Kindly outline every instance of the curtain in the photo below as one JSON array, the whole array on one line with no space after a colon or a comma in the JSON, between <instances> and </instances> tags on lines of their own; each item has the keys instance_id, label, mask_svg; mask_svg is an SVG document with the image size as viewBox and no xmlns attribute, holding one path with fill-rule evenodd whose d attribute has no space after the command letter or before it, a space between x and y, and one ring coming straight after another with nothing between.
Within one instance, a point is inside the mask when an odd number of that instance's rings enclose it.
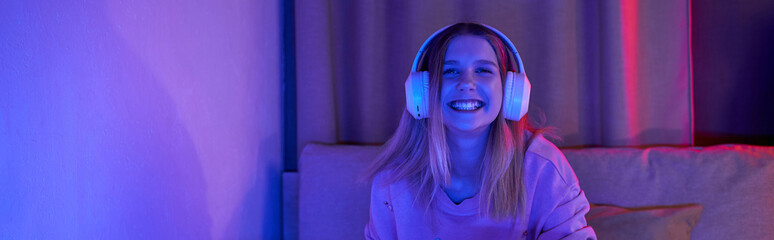
<instances>
[{"instance_id":1,"label":"curtain","mask_svg":"<svg viewBox=\"0 0 774 240\"><path fill-rule=\"evenodd\" d=\"M459 22L478 22L493 26L508 36L517 47L532 85L530 115L545 120L544 125L558 128L559 146L605 146L690 145L693 141L693 125L691 60L689 34L689 1L637 1L631 0L609 1L393 1L297 0L295 10L297 81L298 145L299 151L308 142L369 144L382 144L394 131L405 105L403 84L409 73L412 61L422 42L440 27Z\"/></svg>"}]
</instances>

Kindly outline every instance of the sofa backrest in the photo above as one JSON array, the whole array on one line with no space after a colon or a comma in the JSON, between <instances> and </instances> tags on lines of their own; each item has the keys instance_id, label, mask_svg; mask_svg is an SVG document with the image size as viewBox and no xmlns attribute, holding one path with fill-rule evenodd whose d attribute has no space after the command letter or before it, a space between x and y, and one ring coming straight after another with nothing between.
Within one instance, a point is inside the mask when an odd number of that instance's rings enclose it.
<instances>
[{"instance_id":1,"label":"sofa backrest","mask_svg":"<svg viewBox=\"0 0 774 240\"><path fill-rule=\"evenodd\" d=\"M363 229L369 218L370 189L370 182L359 183L357 180L369 162L377 155L378 146L328 145L309 144L303 149L299 164L299 199L298 206L299 216L298 229L299 239L364 239Z\"/></svg>"},{"instance_id":2,"label":"sofa backrest","mask_svg":"<svg viewBox=\"0 0 774 240\"><path fill-rule=\"evenodd\" d=\"M595 148L576 150L563 150L574 170L582 188L591 203L600 204L608 204L627 207L640 207L674 205L693 203L703 205L703 210L698 223L692 233L692 239L764 239L774 236L774 159L774 147L764 147L744 145L721 145L709 147L674 148L662 147L642 149L624 148Z\"/></svg>"},{"instance_id":3,"label":"sofa backrest","mask_svg":"<svg viewBox=\"0 0 774 240\"><path fill-rule=\"evenodd\" d=\"M598 148L563 150L574 170L587 197L591 203L633 207L676 205L691 203L701 204L704 209L698 224L694 229L692 239L760 239L774 236L774 179L774 147L765 147L741 145L722 145L703 148L669 148L665 147L641 149L629 148ZM368 219L368 206L370 194L370 183L360 183L356 181L366 166L377 154L378 146L329 145L312 144L305 147L299 163L298 182L298 199L285 199L285 213L296 214L293 207L297 206L297 223L292 222L296 216L286 216L285 227L298 226L298 239L362 239L364 226ZM294 239L294 229L286 229L286 239ZM285 186L286 191L291 190L296 186ZM284 194L292 198L294 194Z\"/></svg>"}]
</instances>

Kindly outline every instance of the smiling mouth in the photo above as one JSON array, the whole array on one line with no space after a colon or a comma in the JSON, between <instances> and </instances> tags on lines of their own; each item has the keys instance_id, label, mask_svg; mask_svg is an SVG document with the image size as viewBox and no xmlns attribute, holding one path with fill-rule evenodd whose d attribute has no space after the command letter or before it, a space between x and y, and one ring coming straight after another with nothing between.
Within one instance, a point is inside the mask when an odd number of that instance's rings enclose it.
<instances>
[{"instance_id":1,"label":"smiling mouth","mask_svg":"<svg viewBox=\"0 0 774 240\"><path fill-rule=\"evenodd\" d=\"M456 100L448 103L448 106L457 111L475 111L479 109L485 105L482 101L476 100Z\"/></svg>"}]
</instances>

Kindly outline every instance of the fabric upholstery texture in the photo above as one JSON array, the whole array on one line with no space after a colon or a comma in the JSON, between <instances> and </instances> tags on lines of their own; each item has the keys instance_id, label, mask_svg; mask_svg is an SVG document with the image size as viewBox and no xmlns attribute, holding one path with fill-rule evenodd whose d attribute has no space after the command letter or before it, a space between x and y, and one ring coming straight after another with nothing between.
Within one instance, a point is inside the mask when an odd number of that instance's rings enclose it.
<instances>
[{"instance_id":1,"label":"fabric upholstery texture","mask_svg":"<svg viewBox=\"0 0 774 240\"><path fill-rule=\"evenodd\" d=\"M368 164L375 156L377 152L377 146L325 145L309 144L303 151L299 164L299 203L298 208L299 216L298 231L299 239L363 239L363 228L368 221L370 194L370 182L357 182L358 178Z\"/></svg>"},{"instance_id":2,"label":"fabric upholstery texture","mask_svg":"<svg viewBox=\"0 0 774 240\"><path fill-rule=\"evenodd\" d=\"M774 228L770 227L774 219L774 147L763 147L744 145L720 145L706 148L675 148L661 147L644 149L624 148L598 148L574 150L563 150L575 172L590 202L596 204L606 204L627 207L641 207L686 204L699 204L703 206L702 218L694 229L692 237L696 239L759 239L774 236Z\"/></svg>"},{"instance_id":3,"label":"fabric upholstery texture","mask_svg":"<svg viewBox=\"0 0 774 240\"><path fill-rule=\"evenodd\" d=\"M703 208L700 218L691 235L693 239L763 239L774 235L774 228L770 227L774 219L774 148L744 145L720 145L706 148L674 148L662 147L642 149L620 148L562 149L580 181L581 187L591 203L612 205L630 208L692 204L700 204ZM303 152L299 166L298 234L300 239L362 239L364 226L368 220L370 183L357 183L357 178L377 153L378 146L361 146L308 144Z\"/></svg>"},{"instance_id":4,"label":"fabric upholstery texture","mask_svg":"<svg viewBox=\"0 0 774 240\"><path fill-rule=\"evenodd\" d=\"M657 207L650 207L637 209L633 209L604 205L592 205L590 211L586 215L588 223L595 231L599 239L612 240L658 240L662 239L679 240L686 240L690 239L691 233L699 220L702 209L701 205L691 204L690 205Z\"/></svg>"}]
</instances>

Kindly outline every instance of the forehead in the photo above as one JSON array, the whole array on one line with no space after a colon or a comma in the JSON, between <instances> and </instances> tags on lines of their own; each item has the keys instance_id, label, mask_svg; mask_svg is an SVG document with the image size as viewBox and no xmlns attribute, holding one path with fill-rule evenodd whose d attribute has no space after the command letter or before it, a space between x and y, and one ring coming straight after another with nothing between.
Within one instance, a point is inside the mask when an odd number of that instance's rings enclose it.
<instances>
[{"instance_id":1,"label":"forehead","mask_svg":"<svg viewBox=\"0 0 774 240\"><path fill-rule=\"evenodd\" d=\"M497 58L493 46L489 43L487 39L481 36L467 35L460 35L452 38L449 43L444 60L463 60L467 59L474 60L488 60L496 63Z\"/></svg>"}]
</instances>

